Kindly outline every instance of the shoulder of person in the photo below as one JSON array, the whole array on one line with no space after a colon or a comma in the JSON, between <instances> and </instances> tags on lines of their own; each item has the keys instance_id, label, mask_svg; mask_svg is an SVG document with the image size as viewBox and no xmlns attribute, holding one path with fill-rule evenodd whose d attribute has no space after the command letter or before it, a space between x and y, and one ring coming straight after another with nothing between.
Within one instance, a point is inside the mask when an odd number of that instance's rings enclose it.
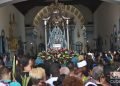
<instances>
[{"instance_id":1,"label":"shoulder of person","mask_svg":"<svg viewBox=\"0 0 120 86\"><path fill-rule=\"evenodd\" d=\"M8 85L13 86L21 86L21 84L20 83L15 81L16 82L12 82Z\"/></svg>"},{"instance_id":2,"label":"shoulder of person","mask_svg":"<svg viewBox=\"0 0 120 86\"><path fill-rule=\"evenodd\" d=\"M0 86L21 86L20 83L19 83L15 81L16 82L8 81L0 81Z\"/></svg>"},{"instance_id":3,"label":"shoulder of person","mask_svg":"<svg viewBox=\"0 0 120 86\"><path fill-rule=\"evenodd\" d=\"M1 81L0 82L0 86L9 86L9 83L8 83Z\"/></svg>"}]
</instances>

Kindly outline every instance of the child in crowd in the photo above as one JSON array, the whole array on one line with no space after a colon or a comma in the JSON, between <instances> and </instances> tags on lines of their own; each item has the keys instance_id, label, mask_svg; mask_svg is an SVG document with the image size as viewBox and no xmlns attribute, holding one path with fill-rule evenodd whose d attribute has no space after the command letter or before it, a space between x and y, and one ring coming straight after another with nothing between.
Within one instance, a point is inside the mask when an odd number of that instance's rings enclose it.
<instances>
[{"instance_id":1,"label":"child in crowd","mask_svg":"<svg viewBox=\"0 0 120 86\"><path fill-rule=\"evenodd\" d=\"M20 83L19 83L16 81L12 81L11 78L11 71L7 68L6 67L2 67L1 69L0 67L0 86L21 86Z\"/></svg>"}]
</instances>

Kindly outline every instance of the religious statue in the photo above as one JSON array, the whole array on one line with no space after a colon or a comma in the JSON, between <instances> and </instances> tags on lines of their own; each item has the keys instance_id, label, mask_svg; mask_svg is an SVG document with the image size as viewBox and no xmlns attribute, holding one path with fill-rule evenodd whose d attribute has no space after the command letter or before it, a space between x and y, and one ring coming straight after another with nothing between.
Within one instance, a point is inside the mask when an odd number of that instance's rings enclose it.
<instances>
[{"instance_id":1,"label":"religious statue","mask_svg":"<svg viewBox=\"0 0 120 86\"><path fill-rule=\"evenodd\" d=\"M67 43L65 37L65 29L63 33L62 30L57 26L55 26L52 31L49 31L50 36L49 37L48 48L54 48L54 46L52 45L56 44L60 44L61 48L67 48Z\"/></svg>"},{"instance_id":2,"label":"religious statue","mask_svg":"<svg viewBox=\"0 0 120 86\"><path fill-rule=\"evenodd\" d=\"M47 48L53 49L68 48L69 51L69 31L68 26L69 22L68 22L70 18L65 16L64 15L64 9L63 11L64 5L58 3L58 0L55 0L55 3L50 6L49 9L50 7L50 12L51 12L49 17L42 19L44 20L45 30L45 44L46 50L47 52ZM47 33L47 22L48 24L52 30L49 29L48 32L48 36ZM67 42L66 40L67 38Z\"/></svg>"}]
</instances>

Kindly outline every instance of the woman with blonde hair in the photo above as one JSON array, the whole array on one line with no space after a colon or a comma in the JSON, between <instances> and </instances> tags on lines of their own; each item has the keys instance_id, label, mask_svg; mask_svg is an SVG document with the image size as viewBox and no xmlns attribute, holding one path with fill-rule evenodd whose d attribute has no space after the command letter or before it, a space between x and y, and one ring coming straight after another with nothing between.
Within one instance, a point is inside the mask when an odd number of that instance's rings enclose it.
<instances>
[{"instance_id":1,"label":"woman with blonde hair","mask_svg":"<svg viewBox=\"0 0 120 86\"><path fill-rule=\"evenodd\" d=\"M30 78L31 77L32 82L32 86L46 86L45 82L46 78L45 70L43 68L39 67L37 68L33 68L29 73Z\"/></svg>"}]
</instances>

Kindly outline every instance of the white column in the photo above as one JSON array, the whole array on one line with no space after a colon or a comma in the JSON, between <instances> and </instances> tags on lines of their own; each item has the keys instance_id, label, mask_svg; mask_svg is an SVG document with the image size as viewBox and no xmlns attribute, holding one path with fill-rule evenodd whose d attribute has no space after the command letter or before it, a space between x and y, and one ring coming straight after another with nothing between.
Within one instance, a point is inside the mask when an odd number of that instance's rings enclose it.
<instances>
[{"instance_id":1,"label":"white column","mask_svg":"<svg viewBox=\"0 0 120 86\"><path fill-rule=\"evenodd\" d=\"M68 51L69 49L69 27L68 29L69 20L67 18L66 22L67 26L67 41Z\"/></svg>"},{"instance_id":2,"label":"white column","mask_svg":"<svg viewBox=\"0 0 120 86\"><path fill-rule=\"evenodd\" d=\"M45 24L45 46L47 52L47 26Z\"/></svg>"},{"instance_id":3,"label":"white column","mask_svg":"<svg viewBox=\"0 0 120 86\"><path fill-rule=\"evenodd\" d=\"M66 21L66 23L67 27L66 25L67 31L67 47L69 51L69 28L68 27L69 23L69 19L71 18L63 16L62 15L63 19L67 20Z\"/></svg>"},{"instance_id":4,"label":"white column","mask_svg":"<svg viewBox=\"0 0 120 86\"><path fill-rule=\"evenodd\" d=\"M42 19L44 20L45 30L45 46L47 52L47 23L50 18L50 17Z\"/></svg>"},{"instance_id":5,"label":"white column","mask_svg":"<svg viewBox=\"0 0 120 86\"><path fill-rule=\"evenodd\" d=\"M83 28L82 28L84 35L84 40L83 51L85 54L86 50L86 42L87 44L86 40L87 42L86 37L86 29L84 25L83 24Z\"/></svg>"}]
</instances>

